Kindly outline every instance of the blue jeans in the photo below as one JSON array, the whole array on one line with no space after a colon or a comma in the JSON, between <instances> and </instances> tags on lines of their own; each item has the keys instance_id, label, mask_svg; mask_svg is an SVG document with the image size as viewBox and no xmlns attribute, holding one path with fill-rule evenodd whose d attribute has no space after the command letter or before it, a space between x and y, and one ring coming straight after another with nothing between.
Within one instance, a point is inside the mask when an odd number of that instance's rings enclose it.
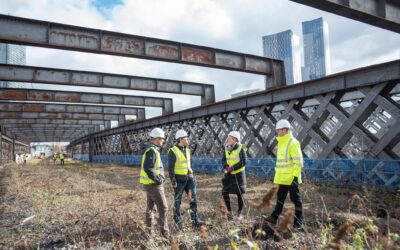
<instances>
[{"instance_id":1,"label":"blue jeans","mask_svg":"<svg viewBox=\"0 0 400 250\"><path fill-rule=\"evenodd\" d=\"M192 222L196 225L199 221L197 209L196 188L196 184L194 178L189 178L184 182L177 182L177 187L175 188L174 205L174 221L176 225L181 226L181 216L180 209L183 193L189 194L189 190L191 192L191 196L192 198L190 202L191 216Z\"/></svg>"}]
</instances>

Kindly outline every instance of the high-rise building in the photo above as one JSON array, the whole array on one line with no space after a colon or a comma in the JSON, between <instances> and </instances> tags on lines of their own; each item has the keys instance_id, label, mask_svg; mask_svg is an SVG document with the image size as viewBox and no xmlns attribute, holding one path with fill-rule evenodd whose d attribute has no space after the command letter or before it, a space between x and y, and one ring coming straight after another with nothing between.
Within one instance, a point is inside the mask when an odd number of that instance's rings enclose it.
<instances>
[{"instance_id":1,"label":"high-rise building","mask_svg":"<svg viewBox=\"0 0 400 250\"><path fill-rule=\"evenodd\" d=\"M26 48L25 46L9 44L0 43L0 63L8 64L25 65L26 63ZM0 81L0 87L19 87L23 85L22 83L8 82Z\"/></svg>"},{"instance_id":2,"label":"high-rise building","mask_svg":"<svg viewBox=\"0 0 400 250\"><path fill-rule=\"evenodd\" d=\"M301 70L300 47L300 41L299 37L294 34L291 30L287 30L279 33L263 36L263 53L265 57L269 57L275 59L283 60L284 62L286 80L286 84L290 85L301 81Z\"/></svg>"},{"instance_id":3,"label":"high-rise building","mask_svg":"<svg viewBox=\"0 0 400 250\"><path fill-rule=\"evenodd\" d=\"M302 67L302 80L305 81L322 77L331 73L330 59L329 36L328 24L324 22L322 17L317 19L303 22L302 23L303 43L304 63L304 67Z\"/></svg>"}]
</instances>

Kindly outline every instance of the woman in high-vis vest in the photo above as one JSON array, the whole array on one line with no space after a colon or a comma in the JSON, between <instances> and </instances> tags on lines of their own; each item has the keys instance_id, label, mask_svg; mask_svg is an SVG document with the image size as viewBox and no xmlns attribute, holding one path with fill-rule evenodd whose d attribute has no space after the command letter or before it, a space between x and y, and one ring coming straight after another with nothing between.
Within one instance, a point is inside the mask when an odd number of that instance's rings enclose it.
<instances>
[{"instance_id":1,"label":"woman in high-vis vest","mask_svg":"<svg viewBox=\"0 0 400 250\"><path fill-rule=\"evenodd\" d=\"M228 212L228 219L232 221L233 217L231 206L229 194L236 194L238 199L238 215L237 219L239 220L243 219L244 198L244 194L246 190L246 182L245 167L247 158L246 153L247 149L245 145L240 144L240 136L239 132L235 131L231 131L228 136L225 147L225 151L224 155L222 159L222 164L224 172L224 176L222 180L223 187L222 191L222 195L226 205Z\"/></svg>"},{"instance_id":2,"label":"woman in high-vis vest","mask_svg":"<svg viewBox=\"0 0 400 250\"><path fill-rule=\"evenodd\" d=\"M184 192L191 198L190 202L191 216L193 226L196 228L200 227L204 223L199 220L197 205L197 198L196 184L193 171L191 167L191 153L189 147L189 140L187 132L181 129L175 133L176 145L168 150L168 162L170 179L175 192L174 199L174 217L175 227L178 231L182 229L182 222L180 210L182 196Z\"/></svg>"},{"instance_id":3,"label":"woman in high-vis vest","mask_svg":"<svg viewBox=\"0 0 400 250\"><path fill-rule=\"evenodd\" d=\"M147 204L145 221L151 235L152 233L151 227L152 223L152 214L155 204L159 215L158 224L161 228L161 234L168 239L169 235L169 230L167 222L167 215L168 207L164 191L163 181L164 183L164 170L160 154L161 147L164 143L165 135L163 130L159 128L154 128L149 134L151 141L148 145L146 145L143 151L142 158L140 176L140 184L142 184L146 192L147 200Z\"/></svg>"},{"instance_id":4,"label":"woman in high-vis vest","mask_svg":"<svg viewBox=\"0 0 400 250\"><path fill-rule=\"evenodd\" d=\"M279 184L279 188L277 194L277 200L275 208L268 220L271 224L276 224L280 214L282 213L284 203L288 193L290 193L290 198L295 206L294 229L302 229L303 215L302 201L300 194L299 186L302 182L301 177L301 170L303 166L303 158L300 143L290 132L291 128L289 121L282 119L277 122L276 127L278 145L277 156L277 160L275 169L274 184Z\"/></svg>"}]
</instances>

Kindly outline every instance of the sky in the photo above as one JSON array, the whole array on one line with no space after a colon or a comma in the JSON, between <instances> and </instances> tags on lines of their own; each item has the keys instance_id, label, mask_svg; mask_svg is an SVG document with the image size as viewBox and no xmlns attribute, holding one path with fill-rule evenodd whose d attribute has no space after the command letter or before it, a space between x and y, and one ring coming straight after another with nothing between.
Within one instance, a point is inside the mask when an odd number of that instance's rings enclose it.
<instances>
[{"instance_id":1,"label":"sky","mask_svg":"<svg viewBox=\"0 0 400 250\"><path fill-rule=\"evenodd\" d=\"M114 1L100 0L11 0L1 0L0 13L41 20L68 24L158 38L258 55L262 55L262 36L290 29L301 38L301 22L322 17L328 23L332 74L369 65L400 59L400 35L396 33L286 0L145 0L118 0ZM263 76L224 70L130 58L42 48L27 47L27 65L103 72L180 80L214 84L217 101L228 99L233 93L250 89L265 89ZM156 93L157 96L174 98L174 110L178 111L200 105L200 97ZM136 91L97 89L98 93L129 94L134 95L155 96L154 93ZM147 118L161 114L160 108L146 108ZM34 88L60 89L60 88L37 84ZM91 89L81 87L78 91L91 91ZM71 88L65 90L77 90L77 87Z\"/></svg>"}]
</instances>

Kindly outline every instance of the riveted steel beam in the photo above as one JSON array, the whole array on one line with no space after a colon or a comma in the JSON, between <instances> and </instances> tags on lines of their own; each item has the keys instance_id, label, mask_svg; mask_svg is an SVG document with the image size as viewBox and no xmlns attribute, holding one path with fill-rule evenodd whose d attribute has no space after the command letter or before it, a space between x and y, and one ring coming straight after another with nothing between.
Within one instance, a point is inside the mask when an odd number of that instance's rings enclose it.
<instances>
[{"instance_id":1,"label":"riveted steel beam","mask_svg":"<svg viewBox=\"0 0 400 250\"><path fill-rule=\"evenodd\" d=\"M171 98L147 97L141 96L119 95L102 94L82 92L55 91L45 90L14 89L14 88L2 88L0 91L0 99L6 100L27 101L36 101L76 103L85 103L104 104L127 105L157 107L161 107L163 111L163 114L168 114L173 112L173 102Z\"/></svg>"},{"instance_id":2,"label":"riveted steel beam","mask_svg":"<svg viewBox=\"0 0 400 250\"><path fill-rule=\"evenodd\" d=\"M397 0L291 0L291 1L306 5L349 18L359 21L395 32L400 33L400 2Z\"/></svg>"},{"instance_id":3,"label":"riveted steel beam","mask_svg":"<svg viewBox=\"0 0 400 250\"><path fill-rule=\"evenodd\" d=\"M99 72L77 71L62 69L49 68L25 66L5 64L0 64L0 80L15 82L27 82L47 84L56 84L72 86L80 86L102 88L112 88L134 90L180 94L201 96L201 104L206 105L215 102L215 91L213 85L193 82L180 81L167 79L152 78L126 75L101 73Z\"/></svg>"},{"instance_id":4,"label":"riveted steel beam","mask_svg":"<svg viewBox=\"0 0 400 250\"><path fill-rule=\"evenodd\" d=\"M136 115L137 120L145 120L145 108L136 108L105 106L82 105L66 104L37 103L18 102L12 101L0 101L0 112L35 112L58 113L83 113L102 114L125 115Z\"/></svg>"},{"instance_id":5,"label":"riveted steel beam","mask_svg":"<svg viewBox=\"0 0 400 250\"><path fill-rule=\"evenodd\" d=\"M0 41L2 42L61 49L93 53L114 55L146 59L202 66L216 68L266 75L268 80L266 88L281 86L285 85L284 68L283 61L263 57L207 47L153 38L120 33L108 31L42 21L5 15L0 15Z\"/></svg>"},{"instance_id":6,"label":"riveted steel beam","mask_svg":"<svg viewBox=\"0 0 400 250\"><path fill-rule=\"evenodd\" d=\"M112 120L121 122L121 124L125 124L125 115L103 114L81 113L69 113L65 112L61 113L41 112L4 112L0 111L0 119L62 119L85 120Z\"/></svg>"},{"instance_id":7,"label":"riveted steel beam","mask_svg":"<svg viewBox=\"0 0 400 250\"><path fill-rule=\"evenodd\" d=\"M84 120L64 119L1 119L0 121L0 125L11 124L68 124L72 125L76 124L85 125L104 125L106 121L102 120Z\"/></svg>"}]
</instances>

